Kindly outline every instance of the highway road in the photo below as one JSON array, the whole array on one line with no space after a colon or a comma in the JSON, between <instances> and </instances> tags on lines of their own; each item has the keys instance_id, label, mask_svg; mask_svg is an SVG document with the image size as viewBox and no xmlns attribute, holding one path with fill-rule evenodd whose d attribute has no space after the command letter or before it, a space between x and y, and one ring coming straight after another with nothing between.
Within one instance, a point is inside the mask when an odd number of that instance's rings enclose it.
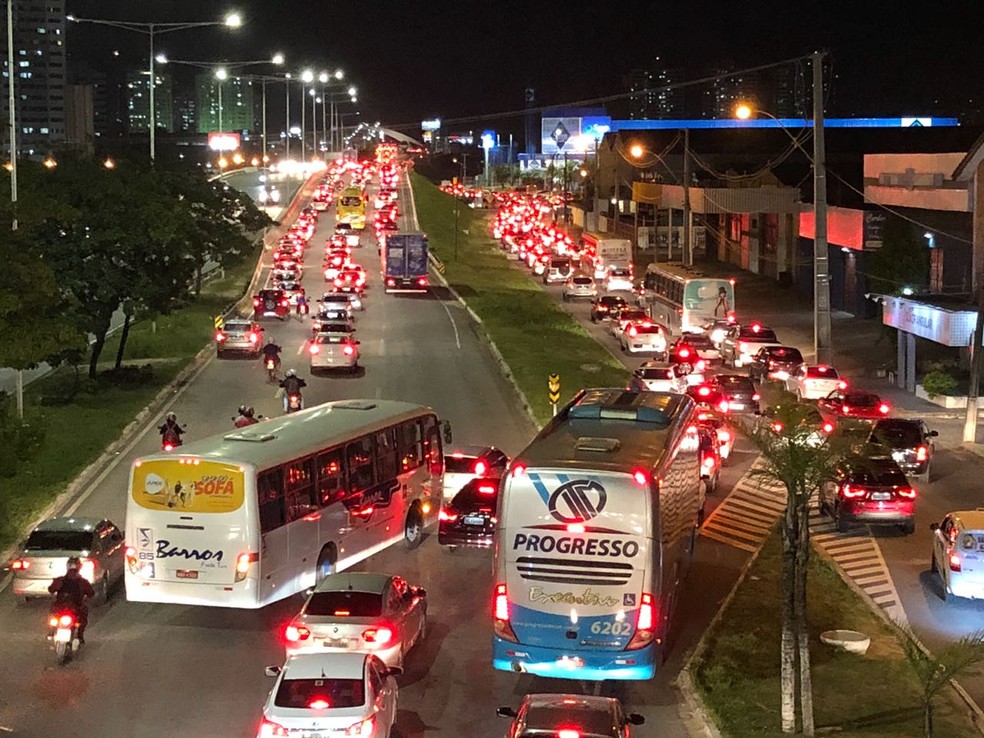
<instances>
[{"instance_id":1,"label":"highway road","mask_svg":"<svg viewBox=\"0 0 984 738\"><path fill-rule=\"evenodd\" d=\"M255 733L260 707L270 686L262 667L284 661L278 629L301 605L300 595L258 612L128 603L120 591L103 607L94 609L85 650L68 667L57 668L44 640L46 605L17 602L7 590L0 599L0 620L6 636L0 640L0 731L29 738L208 736L249 736ZM464 310L440 287L422 297L385 295L380 284L375 244L368 233L356 257L371 275L365 311L356 318L365 371L353 376L310 378L303 346L310 333L307 319L267 323L267 332L286 348L284 368L295 366L308 381L306 405L343 398L393 398L429 404L453 424L456 443L492 443L515 455L535 432ZM527 691L580 691L583 685L496 672L491 669L491 552L460 550L453 555L441 550L433 533L411 554L397 545L360 564L359 569L397 572L428 590L431 632L422 648L411 653L402 678L396 736L498 737L505 726L493 713L498 704L516 704ZM659 728L660 736L687 736L673 683L685 653L703 633L748 556L748 551L708 538L702 540L678 610L667 665L653 682L614 685L614 693ZM282 407L258 360L212 360L174 399L172 408L188 427L188 440L226 430L239 403L251 403L262 415L279 415ZM82 515L105 515L122 525L129 462L160 447L156 430L151 427L133 438L131 447L120 455L119 464L70 509ZM331 215L325 212L309 249L304 284L310 297L324 289L319 267L323 243L331 231ZM745 450L727 470L712 507L748 467L753 455ZM411 199L405 185L399 196L404 213Z\"/></svg>"}]
</instances>

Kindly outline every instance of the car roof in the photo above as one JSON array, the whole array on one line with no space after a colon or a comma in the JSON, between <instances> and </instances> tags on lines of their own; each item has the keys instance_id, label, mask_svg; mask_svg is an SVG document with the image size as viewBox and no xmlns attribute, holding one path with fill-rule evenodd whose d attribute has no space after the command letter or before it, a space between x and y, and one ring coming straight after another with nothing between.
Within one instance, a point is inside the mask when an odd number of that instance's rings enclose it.
<instances>
[{"instance_id":1,"label":"car roof","mask_svg":"<svg viewBox=\"0 0 984 738\"><path fill-rule=\"evenodd\" d=\"M984 530L984 509L977 509L975 510L955 511L948 514L956 520L957 520L961 527L970 530Z\"/></svg>"},{"instance_id":2,"label":"car roof","mask_svg":"<svg viewBox=\"0 0 984 738\"><path fill-rule=\"evenodd\" d=\"M315 592L331 592L352 591L382 593L392 576L391 574L364 572L343 572L328 576L315 588Z\"/></svg>"},{"instance_id":3,"label":"car roof","mask_svg":"<svg viewBox=\"0 0 984 738\"><path fill-rule=\"evenodd\" d=\"M34 529L36 531L90 531L95 529L101 523L106 519L94 517L72 517L55 517L47 520L37 525Z\"/></svg>"},{"instance_id":4,"label":"car roof","mask_svg":"<svg viewBox=\"0 0 984 738\"><path fill-rule=\"evenodd\" d=\"M535 694L526 696L524 703L527 709L525 714L526 730L535 734L546 728L545 736L556 736L556 720L561 716L578 724L581 736L611 736L618 702L615 698L565 694L551 695Z\"/></svg>"},{"instance_id":5,"label":"car roof","mask_svg":"<svg viewBox=\"0 0 984 738\"><path fill-rule=\"evenodd\" d=\"M365 671L365 661L371 654L355 652L335 652L331 653L306 653L291 655L286 661L283 672L283 679L310 679L325 678L348 679L362 679Z\"/></svg>"}]
</instances>

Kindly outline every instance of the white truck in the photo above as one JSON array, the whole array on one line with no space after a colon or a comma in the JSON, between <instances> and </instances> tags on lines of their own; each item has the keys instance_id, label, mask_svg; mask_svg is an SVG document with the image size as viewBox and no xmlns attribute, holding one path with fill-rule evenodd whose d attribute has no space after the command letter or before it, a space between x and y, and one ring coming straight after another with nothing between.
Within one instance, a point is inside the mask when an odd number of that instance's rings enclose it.
<instances>
[{"instance_id":1,"label":"white truck","mask_svg":"<svg viewBox=\"0 0 984 738\"><path fill-rule=\"evenodd\" d=\"M585 248L594 251L594 259L593 266L595 280L604 280L611 269L617 267L632 268L632 256L631 241L627 239L602 237L586 233L582 239Z\"/></svg>"}]
</instances>

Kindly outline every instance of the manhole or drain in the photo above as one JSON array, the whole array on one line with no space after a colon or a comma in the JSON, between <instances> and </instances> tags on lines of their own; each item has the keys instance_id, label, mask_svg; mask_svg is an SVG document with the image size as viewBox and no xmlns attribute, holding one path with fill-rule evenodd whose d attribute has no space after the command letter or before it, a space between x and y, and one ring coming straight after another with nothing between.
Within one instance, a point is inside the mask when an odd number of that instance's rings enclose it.
<instances>
[{"instance_id":1,"label":"manhole or drain","mask_svg":"<svg viewBox=\"0 0 984 738\"><path fill-rule=\"evenodd\" d=\"M601 366L594 364L582 364L580 367L581 370L590 373L595 373L601 370Z\"/></svg>"}]
</instances>

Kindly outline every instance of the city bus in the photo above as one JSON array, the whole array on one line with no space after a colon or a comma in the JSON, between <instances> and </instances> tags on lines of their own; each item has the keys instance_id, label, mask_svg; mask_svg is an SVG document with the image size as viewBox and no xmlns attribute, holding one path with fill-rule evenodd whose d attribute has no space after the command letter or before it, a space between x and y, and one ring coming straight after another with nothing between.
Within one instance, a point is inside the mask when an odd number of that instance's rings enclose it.
<instances>
[{"instance_id":1,"label":"city bus","mask_svg":"<svg viewBox=\"0 0 984 738\"><path fill-rule=\"evenodd\" d=\"M652 679L663 658L667 634L680 587L691 562L704 503L699 467L695 404L687 395L665 392L637 392L620 389L581 390L513 461L502 483L495 546L493 608L493 668L548 677L588 681Z\"/></svg>"},{"instance_id":2,"label":"city bus","mask_svg":"<svg viewBox=\"0 0 984 738\"><path fill-rule=\"evenodd\" d=\"M358 187L346 187L340 194L337 201L336 222L340 224L347 223L355 230L361 230L365 228L366 220L366 201L362 189Z\"/></svg>"},{"instance_id":3,"label":"city bus","mask_svg":"<svg viewBox=\"0 0 984 738\"><path fill-rule=\"evenodd\" d=\"M653 320L668 327L673 332L702 332L706 325L714 320L734 321L736 313L734 288L735 278L712 277L681 263L657 263L647 267L639 295L639 303L649 310Z\"/></svg>"},{"instance_id":4,"label":"city bus","mask_svg":"<svg viewBox=\"0 0 984 738\"><path fill-rule=\"evenodd\" d=\"M297 593L401 540L412 548L421 542L423 528L435 522L443 487L443 455L440 422L432 409L404 402L380 400L344 400L325 404L184 445L172 452L138 458L132 463L126 514L126 594L129 601L243 608L258 608ZM450 439L450 427L445 424L444 437Z\"/></svg>"}]
</instances>

